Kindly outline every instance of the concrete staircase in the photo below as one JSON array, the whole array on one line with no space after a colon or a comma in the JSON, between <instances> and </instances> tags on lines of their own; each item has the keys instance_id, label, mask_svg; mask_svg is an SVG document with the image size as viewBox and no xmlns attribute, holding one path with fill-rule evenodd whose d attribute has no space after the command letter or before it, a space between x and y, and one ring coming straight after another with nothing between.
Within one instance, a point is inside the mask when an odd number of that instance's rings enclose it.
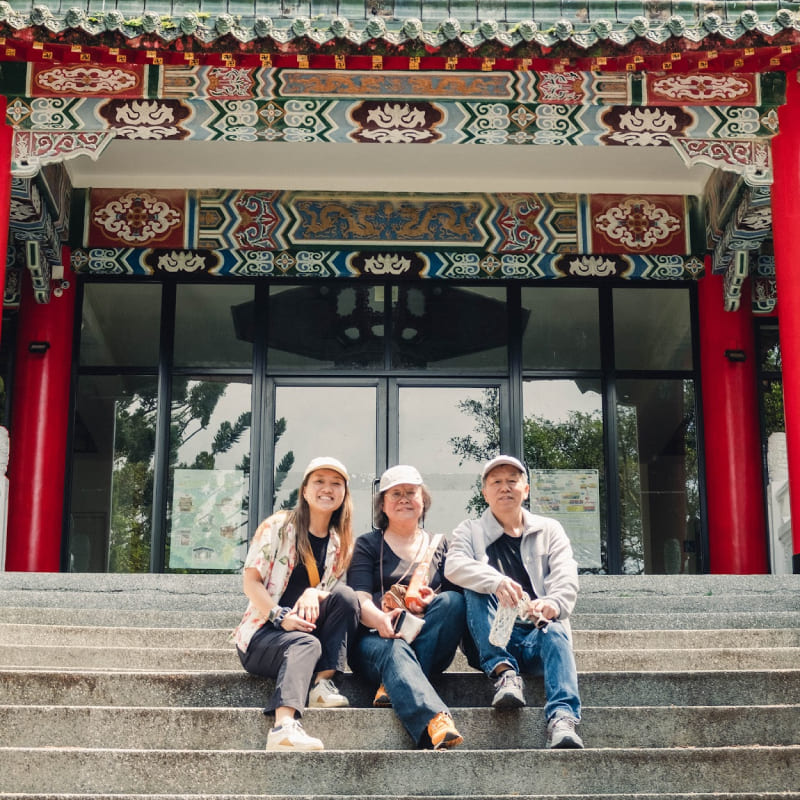
<instances>
[{"instance_id":1,"label":"concrete staircase","mask_svg":"<svg viewBox=\"0 0 800 800\"><path fill-rule=\"evenodd\" d=\"M327 750L311 754L264 753L269 722L260 712L272 686L244 673L227 638L245 606L238 576L37 574L0 573L0 798L243 798L421 798L432 797L645 800L732 798L739 800L800 800L800 576L585 577L573 625L584 711L584 751L544 751L542 680L526 679L529 707L519 711L493 712L489 681L460 662L438 682L466 744L445 753L416 751L391 710L370 708L372 690L346 675L339 682L352 704L349 709L308 710L306 728L324 740Z\"/></svg>"}]
</instances>

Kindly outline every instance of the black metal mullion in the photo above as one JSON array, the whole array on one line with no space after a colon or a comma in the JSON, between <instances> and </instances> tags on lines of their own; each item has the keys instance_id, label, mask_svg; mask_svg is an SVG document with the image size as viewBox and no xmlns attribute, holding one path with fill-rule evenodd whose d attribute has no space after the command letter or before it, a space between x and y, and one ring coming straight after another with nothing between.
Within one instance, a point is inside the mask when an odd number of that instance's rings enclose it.
<instances>
[{"instance_id":1,"label":"black metal mullion","mask_svg":"<svg viewBox=\"0 0 800 800\"><path fill-rule=\"evenodd\" d=\"M165 568L166 525L166 505L170 442L170 429L174 335L176 304L176 287L173 281L162 285L161 322L158 373L158 403L155 440L153 497L151 519L151 540L150 571L154 573L163 573Z\"/></svg>"},{"instance_id":2,"label":"black metal mullion","mask_svg":"<svg viewBox=\"0 0 800 800\"><path fill-rule=\"evenodd\" d=\"M521 306L521 288L517 285L512 285L506 289L506 306L508 313L508 339L507 346L508 368L508 412L503 414L503 403L500 404L500 414L501 450L509 452L524 461L523 420L524 416L523 387L522 340L523 336Z\"/></svg>"},{"instance_id":3,"label":"black metal mullion","mask_svg":"<svg viewBox=\"0 0 800 800\"><path fill-rule=\"evenodd\" d=\"M619 455L617 443L617 419L616 412L617 398L614 347L613 308L612 290L609 286L599 289L600 316L601 365L604 376L602 384L602 414L604 422L604 468L606 476L606 544L607 570L609 574L620 574L622 570L622 548L621 544L622 528L619 471Z\"/></svg>"},{"instance_id":4,"label":"black metal mullion","mask_svg":"<svg viewBox=\"0 0 800 800\"><path fill-rule=\"evenodd\" d=\"M271 466L272 448L265 445L274 440L274 391L267 377L267 345L269 290L268 284L262 281L255 285L254 337L251 396L251 422L248 531L248 542L252 537L258 524L272 510L270 499L273 493L273 474Z\"/></svg>"}]
</instances>

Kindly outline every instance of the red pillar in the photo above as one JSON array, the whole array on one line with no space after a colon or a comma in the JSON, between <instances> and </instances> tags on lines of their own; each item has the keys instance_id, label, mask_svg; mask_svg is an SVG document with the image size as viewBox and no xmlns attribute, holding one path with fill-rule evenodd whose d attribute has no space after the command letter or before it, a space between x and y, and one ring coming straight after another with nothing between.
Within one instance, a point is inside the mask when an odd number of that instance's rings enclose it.
<instances>
[{"instance_id":1,"label":"red pillar","mask_svg":"<svg viewBox=\"0 0 800 800\"><path fill-rule=\"evenodd\" d=\"M723 300L723 277L710 274L710 264L707 259L707 273L698 285L702 392L710 562L710 572L714 574L759 574L768 572L767 538L762 483L760 437L756 374L756 359L752 313L747 301L749 290L746 283L741 309L736 312L725 312ZM745 361L732 361L725 356L725 350L744 351Z\"/></svg>"},{"instance_id":2,"label":"red pillar","mask_svg":"<svg viewBox=\"0 0 800 800\"><path fill-rule=\"evenodd\" d=\"M10 217L11 168L12 158L12 128L5 124L7 100L4 96L0 96L0 291L0 296L2 298L6 280L6 258Z\"/></svg>"},{"instance_id":3,"label":"red pillar","mask_svg":"<svg viewBox=\"0 0 800 800\"><path fill-rule=\"evenodd\" d=\"M59 297L52 296L48 304L38 304L34 300L31 282L27 275L23 282L17 338L12 406L13 410L9 468L9 512L6 567L8 571L57 572L60 567L68 421L75 291L75 280L68 267L69 251L64 249L62 255L65 267L64 277L71 286ZM50 347L43 353L32 353L29 348L30 342L48 342Z\"/></svg>"},{"instance_id":4,"label":"red pillar","mask_svg":"<svg viewBox=\"0 0 800 800\"><path fill-rule=\"evenodd\" d=\"M774 179L772 190L772 216L782 367L782 373L791 512L793 523L793 573L800 574L800 238L797 234L800 230L800 87L797 81L797 72L789 72L787 76L787 104L779 109L779 134L773 140L772 148Z\"/></svg>"}]
</instances>

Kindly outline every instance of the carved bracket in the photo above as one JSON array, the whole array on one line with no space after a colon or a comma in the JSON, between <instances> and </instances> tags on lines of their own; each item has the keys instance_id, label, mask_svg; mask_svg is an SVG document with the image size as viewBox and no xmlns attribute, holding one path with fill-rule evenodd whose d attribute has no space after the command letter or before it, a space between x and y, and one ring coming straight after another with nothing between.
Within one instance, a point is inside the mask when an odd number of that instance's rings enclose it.
<instances>
[{"instance_id":1,"label":"carved bracket","mask_svg":"<svg viewBox=\"0 0 800 800\"><path fill-rule=\"evenodd\" d=\"M96 161L114 137L113 132L87 132L75 133L14 130L13 134L12 159L12 175L21 178L31 178L36 176L43 165L60 162L85 154Z\"/></svg>"},{"instance_id":2,"label":"carved bracket","mask_svg":"<svg viewBox=\"0 0 800 800\"><path fill-rule=\"evenodd\" d=\"M705 164L716 168L741 174L749 186L770 186L773 180L770 143L763 139L696 139L674 138L669 140L687 166L690 167L696 164Z\"/></svg>"}]
</instances>

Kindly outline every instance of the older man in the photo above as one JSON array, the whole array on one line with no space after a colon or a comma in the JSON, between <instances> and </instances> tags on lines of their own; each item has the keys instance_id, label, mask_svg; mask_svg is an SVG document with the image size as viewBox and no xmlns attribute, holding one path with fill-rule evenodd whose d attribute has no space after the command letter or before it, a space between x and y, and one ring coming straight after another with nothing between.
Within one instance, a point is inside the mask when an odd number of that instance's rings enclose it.
<instances>
[{"instance_id":1,"label":"older man","mask_svg":"<svg viewBox=\"0 0 800 800\"><path fill-rule=\"evenodd\" d=\"M578 587L577 566L568 537L558 521L530 513L522 506L529 494L528 474L518 458L502 455L488 461L482 471L482 493L489 507L477 520L467 519L455 529L444 569L447 578L465 589L468 626L479 655L481 668L494 682L495 693L492 704L495 708L514 708L526 705L520 673L543 674L546 694L547 746L551 748L583 748L583 742L574 727L580 722L581 703L568 618L576 602ZM498 635L490 636L497 612L514 617L512 607L518 611L506 645L498 641Z\"/></svg>"}]
</instances>

